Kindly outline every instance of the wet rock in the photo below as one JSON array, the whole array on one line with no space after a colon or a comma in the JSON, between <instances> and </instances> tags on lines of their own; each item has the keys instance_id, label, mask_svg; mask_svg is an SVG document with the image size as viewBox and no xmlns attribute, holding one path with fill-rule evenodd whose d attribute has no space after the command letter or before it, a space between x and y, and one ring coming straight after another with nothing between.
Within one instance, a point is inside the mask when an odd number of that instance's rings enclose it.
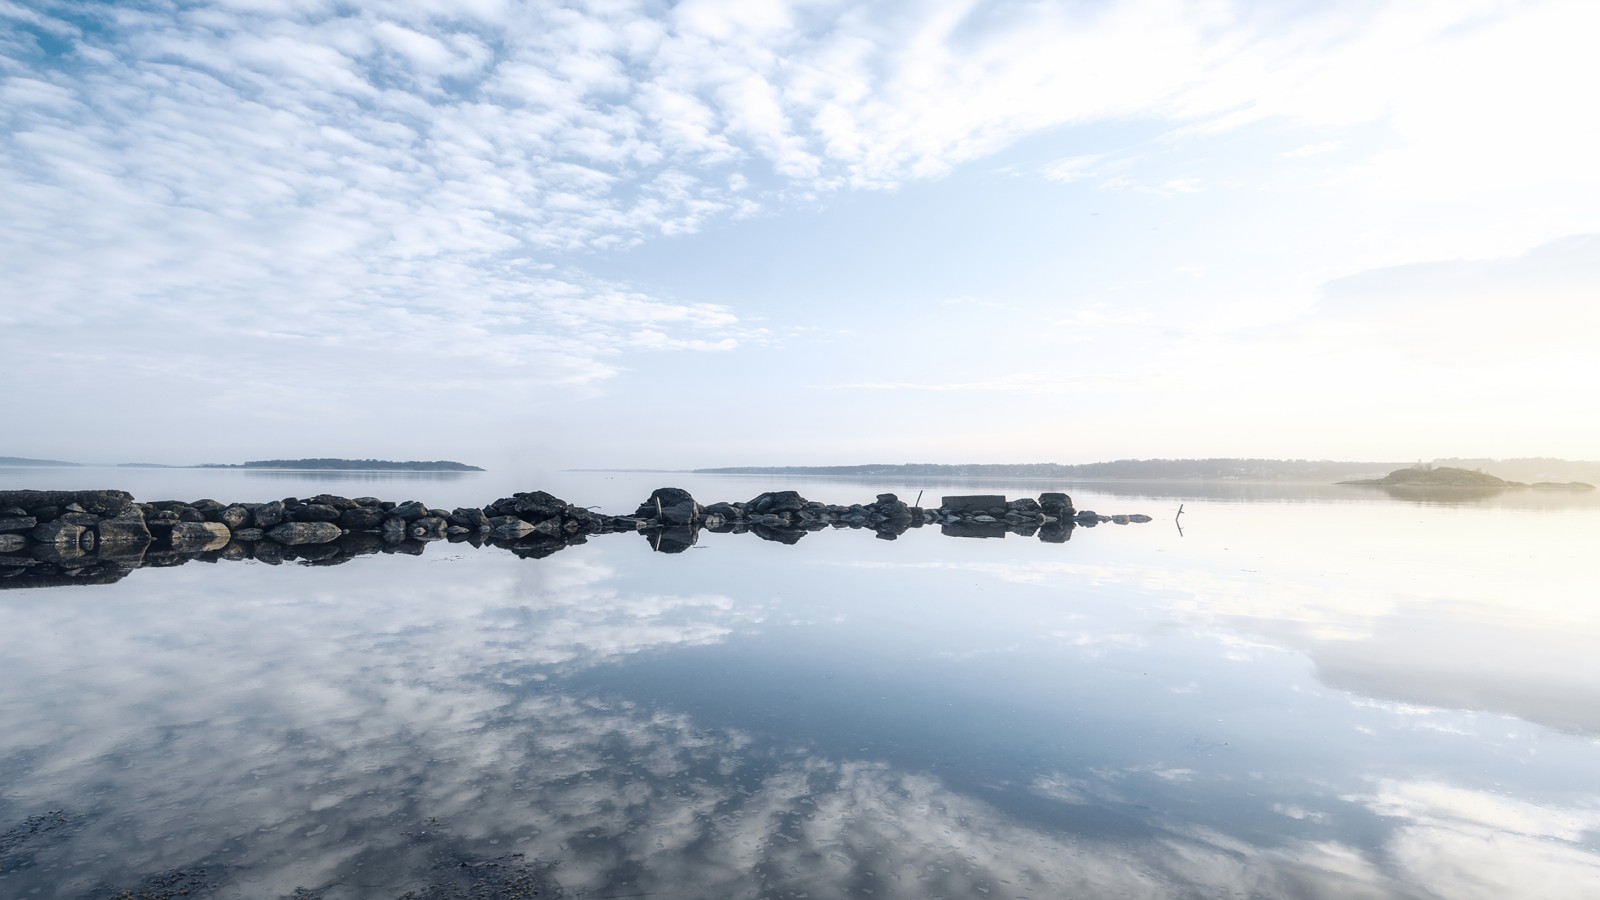
<instances>
[{"instance_id":1,"label":"wet rock","mask_svg":"<svg viewBox=\"0 0 1600 900\"><path fill-rule=\"evenodd\" d=\"M787 490L774 492L764 492L746 503L745 508L746 513L752 515L762 515L771 513L796 512L806 508L808 501L796 491Z\"/></svg>"},{"instance_id":2,"label":"wet rock","mask_svg":"<svg viewBox=\"0 0 1600 900\"><path fill-rule=\"evenodd\" d=\"M262 529L253 527L243 528L233 532L234 540L253 542L264 540L265 533Z\"/></svg>"},{"instance_id":3,"label":"wet rock","mask_svg":"<svg viewBox=\"0 0 1600 900\"><path fill-rule=\"evenodd\" d=\"M509 540L516 540L533 533L533 526L525 520L513 515L494 516L488 520L491 529L490 533L497 538Z\"/></svg>"},{"instance_id":4,"label":"wet rock","mask_svg":"<svg viewBox=\"0 0 1600 900\"><path fill-rule=\"evenodd\" d=\"M218 512L216 520L225 525L233 532L253 525L253 519L251 511L240 505L231 505Z\"/></svg>"},{"instance_id":5,"label":"wet rock","mask_svg":"<svg viewBox=\"0 0 1600 900\"><path fill-rule=\"evenodd\" d=\"M83 526L57 520L37 525L28 533L32 540L44 544L78 547L86 530Z\"/></svg>"},{"instance_id":6,"label":"wet rock","mask_svg":"<svg viewBox=\"0 0 1600 900\"><path fill-rule=\"evenodd\" d=\"M485 514L491 517L512 515L532 521L561 516L567 507L566 502L543 491L513 493L512 497L499 499L484 509Z\"/></svg>"},{"instance_id":7,"label":"wet rock","mask_svg":"<svg viewBox=\"0 0 1600 900\"><path fill-rule=\"evenodd\" d=\"M228 544L232 536L230 531L224 524L213 522L181 522L173 526L169 538L172 549L179 552L198 552L220 549Z\"/></svg>"},{"instance_id":8,"label":"wet rock","mask_svg":"<svg viewBox=\"0 0 1600 900\"><path fill-rule=\"evenodd\" d=\"M340 519L341 511L330 505L312 503L297 507L289 512L289 518L296 522L335 522Z\"/></svg>"},{"instance_id":9,"label":"wet rock","mask_svg":"<svg viewBox=\"0 0 1600 900\"><path fill-rule=\"evenodd\" d=\"M278 543L290 546L325 543L337 539L341 534L341 528L330 522L290 522L278 526L267 531L267 536Z\"/></svg>"},{"instance_id":10,"label":"wet rock","mask_svg":"<svg viewBox=\"0 0 1600 900\"><path fill-rule=\"evenodd\" d=\"M12 490L0 492L0 509L19 509L41 520L54 518L70 506L76 506L77 510L101 516L113 516L133 505L133 496L127 492L115 490L58 491L50 490ZM42 515L44 509L51 509L52 515Z\"/></svg>"},{"instance_id":11,"label":"wet rock","mask_svg":"<svg viewBox=\"0 0 1600 900\"><path fill-rule=\"evenodd\" d=\"M1042 542L1051 543L1064 543L1070 540L1073 527L1070 521L1057 521L1046 524L1039 529L1038 537Z\"/></svg>"},{"instance_id":12,"label":"wet rock","mask_svg":"<svg viewBox=\"0 0 1600 900\"><path fill-rule=\"evenodd\" d=\"M0 553L11 552L24 548L28 543L27 538L20 534L6 533L0 533Z\"/></svg>"},{"instance_id":13,"label":"wet rock","mask_svg":"<svg viewBox=\"0 0 1600 900\"><path fill-rule=\"evenodd\" d=\"M353 531L363 531L380 528L386 519L390 517L389 513L377 507L357 506L353 505L339 512L337 521L341 528Z\"/></svg>"},{"instance_id":14,"label":"wet rock","mask_svg":"<svg viewBox=\"0 0 1600 900\"><path fill-rule=\"evenodd\" d=\"M153 537L140 511L136 508L131 508L122 513L99 522L95 529L101 546L142 546L152 542Z\"/></svg>"},{"instance_id":15,"label":"wet rock","mask_svg":"<svg viewBox=\"0 0 1600 900\"><path fill-rule=\"evenodd\" d=\"M396 506L388 512L390 516L402 519L410 522L428 515L428 509L423 503L416 501L407 501Z\"/></svg>"},{"instance_id":16,"label":"wet rock","mask_svg":"<svg viewBox=\"0 0 1600 900\"><path fill-rule=\"evenodd\" d=\"M38 525L38 520L31 516L7 516L0 519L0 533L29 531Z\"/></svg>"},{"instance_id":17,"label":"wet rock","mask_svg":"<svg viewBox=\"0 0 1600 900\"><path fill-rule=\"evenodd\" d=\"M356 501L340 496L323 493L309 498L307 503L331 506L342 512L362 505Z\"/></svg>"},{"instance_id":18,"label":"wet rock","mask_svg":"<svg viewBox=\"0 0 1600 900\"><path fill-rule=\"evenodd\" d=\"M284 506L281 501L275 500L263 504L253 511L254 524L261 529L271 529L284 521Z\"/></svg>"},{"instance_id":19,"label":"wet rock","mask_svg":"<svg viewBox=\"0 0 1600 900\"><path fill-rule=\"evenodd\" d=\"M453 524L473 530L484 531L491 529L488 516L482 509L459 507L450 512L447 518Z\"/></svg>"},{"instance_id":20,"label":"wet rock","mask_svg":"<svg viewBox=\"0 0 1600 900\"><path fill-rule=\"evenodd\" d=\"M444 539L447 535L448 522L445 518L434 516L426 516L417 519L412 522L409 529L410 536L415 539L428 541Z\"/></svg>"},{"instance_id":21,"label":"wet rock","mask_svg":"<svg viewBox=\"0 0 1600 900\"><path fill-rule=\"evenodd\" d=\"M1003 515L1007 503L1004 495L958 495L942 497L940 509L945 512L963 515L968 514L984 514Z\"/></svg>"},{"instance_id":22,"label":"wet rock","mask_svg":"<svg viewBox=\"0 0 1600 900\"><path fill-rule=\"evenodd\" d=\"M1038 502L1042 511L1048 515L1060 518L1072 517L1075 513L1070 497L1066 493L1056 492L1046 492L1040 494Z\"/></svg>"},{"instance_id":23,"label":"wet rock","mask_svg":"<svg viewBox=\"0 0 1600 900\"><path fill-rule=\"evenodd\" d=\"M701 511L698 505L687 491L677 488L665 487L654 490L646 501L639 506L634 515L641 518L655 519L665 524L688 525L699 521Z\"/></svg>"}]
</instances>

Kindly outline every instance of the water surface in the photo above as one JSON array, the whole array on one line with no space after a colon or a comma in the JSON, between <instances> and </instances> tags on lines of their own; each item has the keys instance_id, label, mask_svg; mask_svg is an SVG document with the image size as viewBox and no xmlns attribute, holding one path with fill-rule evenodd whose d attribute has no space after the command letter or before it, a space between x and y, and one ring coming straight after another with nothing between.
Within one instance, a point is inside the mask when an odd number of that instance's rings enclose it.
<instances>
[{"instance_id":1,"label":"water surface","mask_svg":"<svg viewBox=\"0 0 1600 900\"><path fill-rule=\"evenodd\" d=\"M384 897L537 896L616 897L1591 897L1600 878L1600 626L1591 557L1600 529L1600 505L1569 498L1401 499L1356 488L1068 485L1080 508L1153 514L1154 524L1077 530L1067 544L946 538L925 527L888 542L851 530L813 533L792 548L743 535L705 535L695 550L667 557L635 535L601 536L542 560L439 543L420 557L375 556L332 568L231 563L140 570L112 586L0 593L0 896ZM919 486L724 477L557 473L514 486L491 474L444 480L306 480L154 471L140 484L7 476L8 487L126 487L142 498L250 500L325 491L463 505L534 487L620 513L663 484L684 485L703 499L741 499L781 485L830 502L865 501L884 488L910 499ZM1060 485L966 485L965 491L1037 492Z\"/></svg>"}]
</instances>

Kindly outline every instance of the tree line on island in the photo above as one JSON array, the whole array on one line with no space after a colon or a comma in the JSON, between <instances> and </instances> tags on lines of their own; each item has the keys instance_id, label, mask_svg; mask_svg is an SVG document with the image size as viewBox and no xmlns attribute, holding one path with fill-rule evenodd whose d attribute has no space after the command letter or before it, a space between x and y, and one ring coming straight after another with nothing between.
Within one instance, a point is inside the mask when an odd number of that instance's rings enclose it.
<instances>
[{"instance_id":1,"label":"tree line on island","mask_svg":"<svg viewBox=\"0 0 1600 900\"><path fill-rule=\"evenodd\" d=\"M1481 471L1490 470L1507 481L1532 483L1543 482L1600 481L1600 462L1548 458L1492 459L1437 459L1430 462L1310 460L1306 459L1202 458L1194 459L1125 459L1084 464L1034 463L1004 464L950 464L916 463L827 466L751 466L692 469L695 474L781 475L827 476L844 478L881 477L998 478L1041 480L1100 479L1284 481L1322 483L1381 477L1398 469L1428 465Z\"/></svg>"}]
</instances>

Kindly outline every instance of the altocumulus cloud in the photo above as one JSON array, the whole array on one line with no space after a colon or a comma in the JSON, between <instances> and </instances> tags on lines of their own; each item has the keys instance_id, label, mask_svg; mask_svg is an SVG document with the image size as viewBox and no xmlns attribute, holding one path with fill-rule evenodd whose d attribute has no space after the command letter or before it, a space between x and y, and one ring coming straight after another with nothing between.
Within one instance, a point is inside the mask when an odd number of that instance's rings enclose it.
<instances>
[{"instance_id":1,"label":"altocumulus cloud","mask_svg":"<svg viewBox=\"0 0 1600 900\"><path fill-rule=\"evenodd\" d=\"M1051 127L1141 117L1211 132L1269 118L1335 126L1381 118L1395 93L1386 81L1352 79L1329 59L1394 61L1435 36L1515 13L1517 3L1482 3L1412 15L1380 6L1353 20L1307 12L1289 27L1269 10L1157 0L1091 7L954 2L788 3L764 0L547 4L493 1L339 4L309 0L115 4L0 3L0 349L47 385L12 412L35 415L104 387L178 390L200 414L250 407L254 416L304 421L308 414L370 415L351 385L409 374L415 409L465 415L453 398L490 378L508 390L596 385L626 367L631 352L716 352L767 340L767 331L729 307L656 294L607 274L607 254L721 221L813 204L841 190L884 189L942 174ZM1057 179L1106 176L1118 163L1092 154L1052 171ZM1199 182L1163 181L1166 191L1194 190ZM1546 19L1574 8L1547 2ZM1327 85L1354 85L1332 102Z\"/></svg>"}]
</instances>

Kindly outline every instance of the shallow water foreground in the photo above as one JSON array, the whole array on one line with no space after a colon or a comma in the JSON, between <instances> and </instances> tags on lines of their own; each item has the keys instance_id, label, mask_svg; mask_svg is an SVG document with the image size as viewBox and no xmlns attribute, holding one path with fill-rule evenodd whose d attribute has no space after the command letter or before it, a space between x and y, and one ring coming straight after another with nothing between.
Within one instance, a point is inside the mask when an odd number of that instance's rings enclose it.
<instances>
[{"instance_id":1,"label":"shallow water foreground","mask_svg":"<svg viewBox=\"0 0 1600 900\"><path fill-rule=\"evenodd\" d=\"M1600 506L1577 501L1407 502L1372 494L1293 490L1185 498L1169 487L1111 497L1078 488L1078 506L1170 513L1185 502L1184 536L1168 523L1080 530L1069 543L953 539L915 530L890 543L849 532L819 532L792 546L716 534L671 557L634 535L609 535L543 560L437 545L422 557L373 556L336 567L190 564L101 587L9 591L0 602L0 897L613 897L1589 897L1600 880L1600 620L1590 557L1600 532ZM849 500L862 487L813 485L806 496Z\"/></svg>"}]
</instances>

